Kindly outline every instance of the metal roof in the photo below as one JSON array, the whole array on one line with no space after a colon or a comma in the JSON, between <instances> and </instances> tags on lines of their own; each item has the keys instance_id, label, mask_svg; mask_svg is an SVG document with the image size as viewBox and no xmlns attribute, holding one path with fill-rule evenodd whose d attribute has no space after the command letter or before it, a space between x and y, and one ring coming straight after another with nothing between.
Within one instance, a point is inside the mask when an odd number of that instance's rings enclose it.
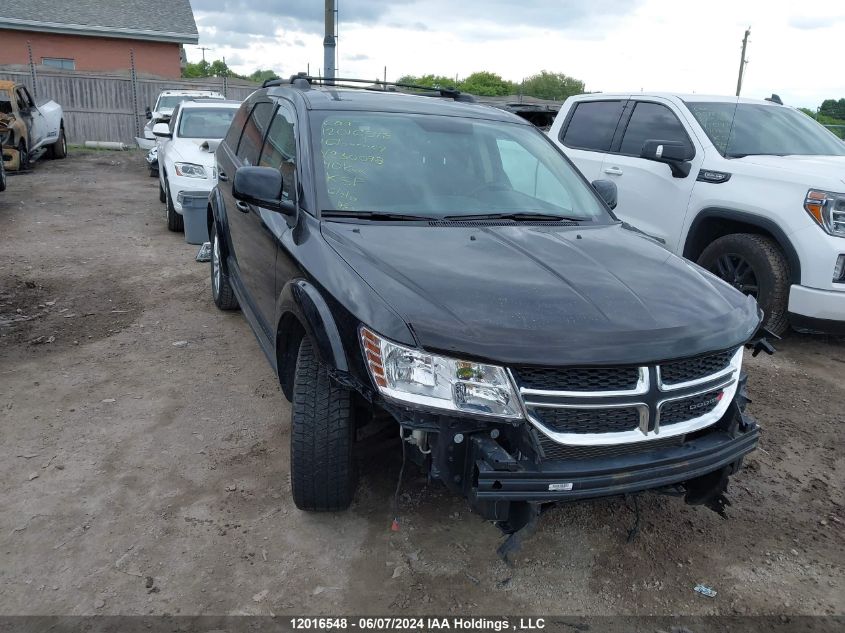
<instances>
[{"instance_id":1,"label":"metal roof","mask_svg":"<svg viewBox=\"0 0 845 633\"><path fill-rule=\"evenodd\" d=\"M104 37L111 37L193 44L198 44L198 32L189 0L60 0L3 0L0 4L0 29L8 29Z\"/></svg>"}]
</instances>

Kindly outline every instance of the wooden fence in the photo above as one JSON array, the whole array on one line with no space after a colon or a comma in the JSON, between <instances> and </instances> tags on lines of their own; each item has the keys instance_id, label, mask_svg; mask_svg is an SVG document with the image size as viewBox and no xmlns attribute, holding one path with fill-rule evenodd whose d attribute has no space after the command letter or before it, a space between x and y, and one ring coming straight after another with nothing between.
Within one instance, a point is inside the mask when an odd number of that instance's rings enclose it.
<instances>
[{"instance_id":1,"label":"wooden fence","mask_svg":"<svg viewBox=\"0 0 845 633\"><path fill-rule=\"evenodd\" d=\"M134 138L141 135L145 123L145 107L152 108L160 91L167 89L189 89L218 91L230 99L243 100L260 86L250 82L220 77L172 80L134 77L130 75L50 70L39 68L33 73L28 70L0 69L0 80L9 80L26 85L36 95L36 100L51 99L63 106L66 133L69 144L81 144L85 141L120 141L134 145Z\"/></svg>"}]
</instances>

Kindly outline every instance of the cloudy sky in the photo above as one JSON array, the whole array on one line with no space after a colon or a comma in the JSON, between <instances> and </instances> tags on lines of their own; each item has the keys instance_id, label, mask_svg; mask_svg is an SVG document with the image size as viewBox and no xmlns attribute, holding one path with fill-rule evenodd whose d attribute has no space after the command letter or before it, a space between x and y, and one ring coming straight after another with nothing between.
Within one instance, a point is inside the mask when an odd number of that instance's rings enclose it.
<instances>
[{"instance_id":1,"label":"cloudy sky","mask_svg":"<svg viewBox=\"0 0 845 633\"><path fill-rule=\"evenodd\" d=\"M840 0L712 0L705 2L658 0L337 0L339 14L338 67L341 77L380 78L386 65L389 81L405 74L465 75L487 69L515 82L542 69L565 73L585 81L588 91L621 91L660 90L730 95L735 91L743 30L751 26L743 96L763 97L775 92L791 105L816 108L824 98L845 96L841 43L845 41L845 3ZM323 64L323 0L192 0L202 46L214 49L205 53L209 60L224 57L237 72L247 74L258 68L270 68L285 76L310 67L314 75ZM198 61L203 54L197 47L187 47L189 61Z\"/></svg>"}]
</instances>

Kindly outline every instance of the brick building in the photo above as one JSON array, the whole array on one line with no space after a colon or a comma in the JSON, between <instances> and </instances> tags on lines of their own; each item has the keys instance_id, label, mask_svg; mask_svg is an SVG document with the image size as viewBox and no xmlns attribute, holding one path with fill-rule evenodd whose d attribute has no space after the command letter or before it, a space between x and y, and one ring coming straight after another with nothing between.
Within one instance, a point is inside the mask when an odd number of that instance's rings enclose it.
<instances>
[{"instance_id":1,"label":"brick building","mask_svg":"<svg viewBox=\"0 0 845 633\"><path fill-rule=\"evenodd\" d=\"M198 44L198 34L189 0L39 0L3 0L0 4L0 67L29 65L31 46L32 63L45 67L84 71L127 71L130 66L130 49L134 50L136 71L140 74L169 78L180 78L183 59L182 44Z\"/></svg>"}]
</instances>

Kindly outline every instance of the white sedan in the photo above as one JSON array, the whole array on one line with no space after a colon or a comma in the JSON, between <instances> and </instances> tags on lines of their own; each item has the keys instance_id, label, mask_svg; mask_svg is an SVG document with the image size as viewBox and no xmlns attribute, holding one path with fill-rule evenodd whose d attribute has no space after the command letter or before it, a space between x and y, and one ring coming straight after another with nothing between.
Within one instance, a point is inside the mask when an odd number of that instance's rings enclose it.
<instances>
[{"instance_id":1,"label":"white sedan","mask_svg":"<svg viewBox=\"0 0 845 633\"><path fill-rule=\"evenodd\" d=\"M241 104L236 101L204 100L197 99L183 102L177 106L169 123L157 123L152 131L159 140L158 155L160 190L160 200L166 204L167 227L173 231L182 231L184 227L182 212L183 198L189 194L209 194L216 183L214 152L221 139L225 136L234 115Z\"/></svg>"}]
</instances>

